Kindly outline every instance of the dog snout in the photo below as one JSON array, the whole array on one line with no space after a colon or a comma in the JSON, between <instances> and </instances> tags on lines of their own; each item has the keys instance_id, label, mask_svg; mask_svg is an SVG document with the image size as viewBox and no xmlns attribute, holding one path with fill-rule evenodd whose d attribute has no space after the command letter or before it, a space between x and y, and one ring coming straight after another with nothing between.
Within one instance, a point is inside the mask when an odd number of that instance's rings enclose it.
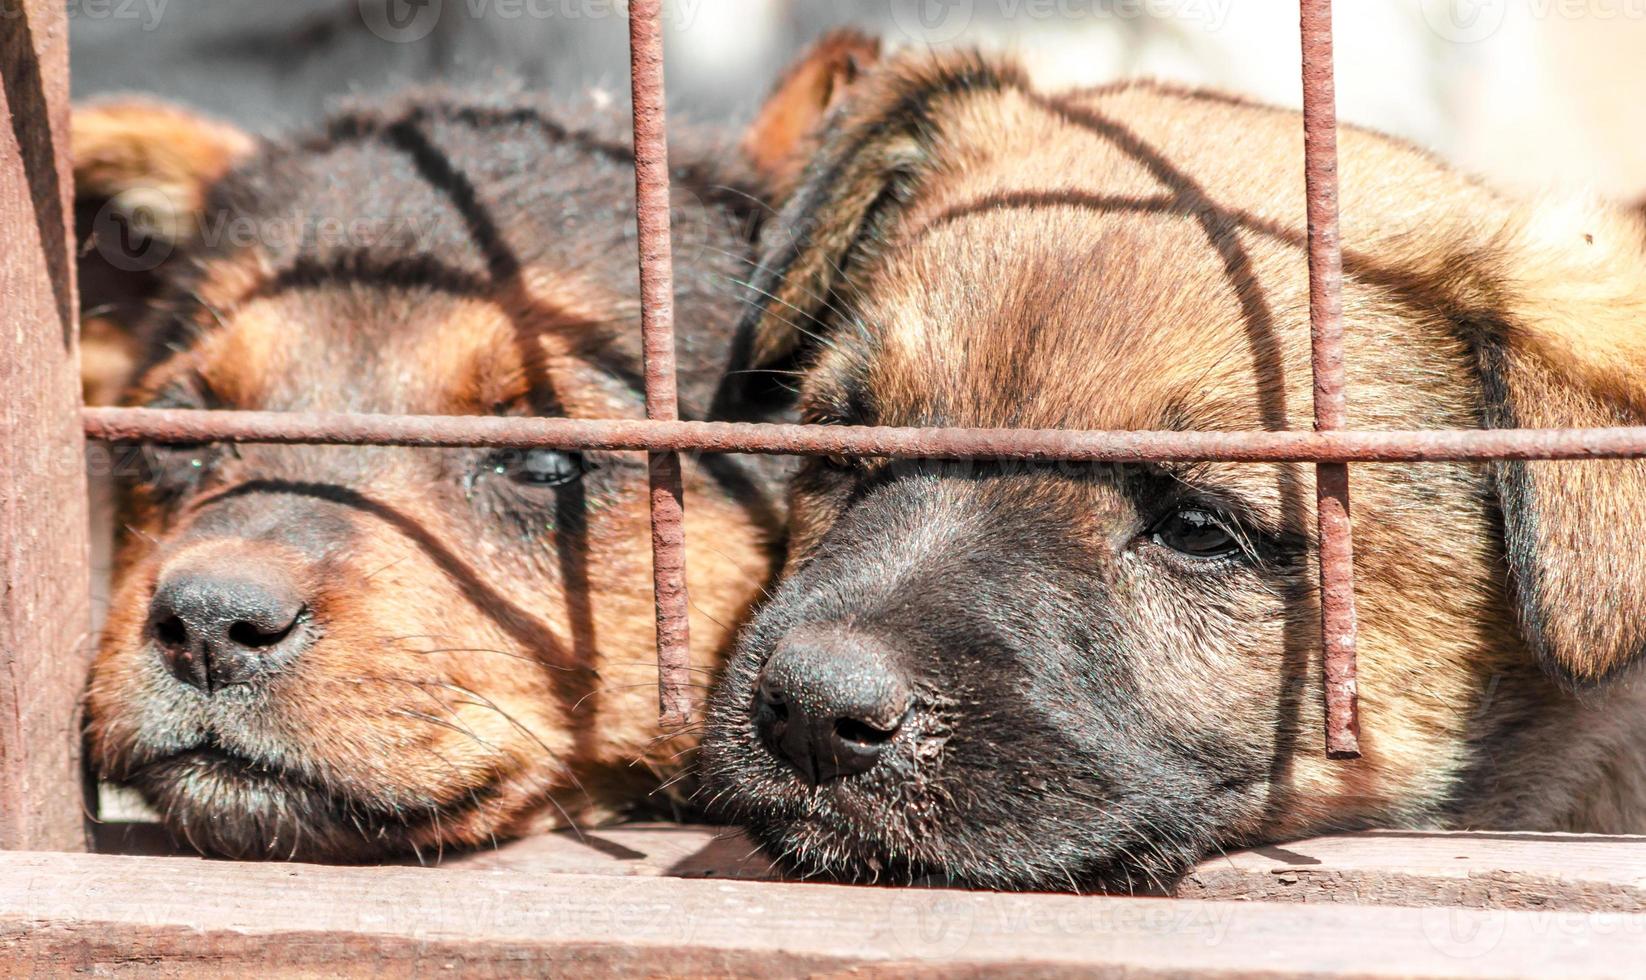
<instances>
[{"instance_id":1,"label":"dog snout","mask_svg":"<svg viewBox=\"0 0 1646 980\"><path fill-rule=\"evenodd\" d=\"M221 559L163 571L150 604L149 634L169 672L180 681L209 694L230 686L253 684L285 668L299 656L309 639L304 622L308 607L294 578L274 564L252 562L234 563Z\"/></svg>"},{"instance_id":2,"label":"dog snout","mask_svg":"<svg viewBox=\"0 0 1646 980\"><path fill-rule=\"evenodd\" d=\"M874 638L846 631L817 630L794 633L780 642L760 672L756 693L756 724L764 744L814 785L873 769L896 736L911 708L913 694L897 670L890 649Z\"/></svg>"}]
</instances>

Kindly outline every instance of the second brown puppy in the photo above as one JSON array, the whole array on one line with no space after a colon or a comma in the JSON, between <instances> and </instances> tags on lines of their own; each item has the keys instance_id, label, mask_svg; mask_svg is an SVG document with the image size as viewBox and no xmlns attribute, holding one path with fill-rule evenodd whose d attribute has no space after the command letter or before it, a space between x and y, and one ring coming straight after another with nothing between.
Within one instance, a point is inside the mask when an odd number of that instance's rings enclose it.
<instances>
[{"instance_id":1,"label":"second brown puppy","mask_svg":"<svg viewBox=\"0 0 1646 980\"><path fill-rule=\"evenodd\" d=\"M1635 461L1353 468L1364 759L1329 762L1324 753L1311 467L1295 465L1035 465L815 459L794 482L788 578L747 632L715 704L705 757L716 796L775 853L806 872L1016 888L1157 887L1215 849L1370 825L1633 833L1646 829L1646 693L1627 669L1646 647L1646 555L1631 539L1646 520L1646 465ZM847 100L765 248L748 338L756 365L805 371L799 406L813 424L1213 431L1307 429L1312 420L1302 134L1298 114L1215 94L1139 83L1056 95L1036 91L1010 60L912 54L879 67ZM1601 426L1646 420L1646 232L1637 216L1598 208L1538 208L1504 197L1401 142L1348 128L1341 135L1350 426L1365 429Z\"/></svg>"}]
</instances>

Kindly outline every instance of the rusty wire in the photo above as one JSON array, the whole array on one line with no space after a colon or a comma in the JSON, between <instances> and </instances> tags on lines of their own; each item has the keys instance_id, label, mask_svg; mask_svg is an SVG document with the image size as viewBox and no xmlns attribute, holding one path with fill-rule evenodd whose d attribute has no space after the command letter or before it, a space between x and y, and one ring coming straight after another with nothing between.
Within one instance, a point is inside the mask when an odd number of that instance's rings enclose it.
<instances>
[{"instance_id":1,"label":"rusty wire","mask_svg":"<svg viewBox=\"0 0 1646 980\"><path fill-rule=\"evenodd\" d=\"M1332 13L1332 0L1301 0L1301 15L1304 129L1314 415L1316 431L1331 432L1345 428L1346 409L1342 295L1343 268L1339 227L1339 185ZM1318 543L1327 754L1335 758L1359 758L1356 640L1357 636L1348 466L1341 462L1320 462L1316 468Z\"/></svg>"},{"instance_id":2,"label":"rusty wire","mask_svg":"<svg viewBox=\"0 0 1646 980\"><path fill-rule=\"evenodd\" d=\"M1538 429L1363 431L1117 431L867 427L674 421L428 416L120 408L86 408L82 412L89 439L186 444L205 442L510 448L549 447L570 450L618 450L947 459L1003 459L1116 463L1157 462L1331 462L1416 463L1505 460L1583 460L1646 458L1646 427Z\"/></svg>"},{"instance_id":3,"label":"rusty wire","mask_svg":"<svg viewBox=\"0 0 1646 980\"><path fill-rule=\"evenodd\" d=\"M649 421L667 422L678 419L670 208L661 0L631 0L629 13L637 219L646 413ZM649 489L661 725L670 730L686 727L691 717L688 607L685 564L683 483L679 453L670 450L653 452L649 461Z\"/></svg>"}]
</instances>

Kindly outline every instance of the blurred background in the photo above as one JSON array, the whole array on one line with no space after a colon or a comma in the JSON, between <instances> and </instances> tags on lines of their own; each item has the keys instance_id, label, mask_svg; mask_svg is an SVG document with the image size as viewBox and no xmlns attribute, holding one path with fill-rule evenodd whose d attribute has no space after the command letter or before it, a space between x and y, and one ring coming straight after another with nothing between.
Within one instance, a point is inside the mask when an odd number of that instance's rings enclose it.
<instances>
[{"instance_id":1,"label":"blurred background","mask_svg":"<svg viewBox=\"0 0 1646 980\"><path fill-rule=\"evenodd\" d=\"M568 96L602 88L627 110L626 5L615 0L69 0L73 78L78 99L122 90L157 93L265 133L314 119L339 95L369 93L414 81L511 79ZM1646 195L1646 140L1640 136L1646 83L1646 0L1346 0L1336 6L1341 117L1408 138L1501 183L1530 189L1589 190L1632 200ZM1017 51L1034 74L1048 85L1092 84L1123 76L1146 75L1220 87L1295 106L1300 100L1296 4L1290 0L665 0L672 110L702 120L746 120L788 58L832 26L856 25L898 47L976 45Z\"/></svg>"}]
</instances>

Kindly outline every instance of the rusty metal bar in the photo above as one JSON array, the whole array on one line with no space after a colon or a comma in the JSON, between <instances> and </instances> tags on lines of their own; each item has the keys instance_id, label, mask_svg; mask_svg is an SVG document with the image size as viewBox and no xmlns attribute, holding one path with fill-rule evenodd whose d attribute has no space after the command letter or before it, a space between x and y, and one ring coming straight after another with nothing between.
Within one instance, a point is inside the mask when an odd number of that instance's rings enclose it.
<instances>
[{"instance_id":1,"label":"rusty metal bar","mask_svg":"<svg viewBox=\"0 0 1646 980\"><path fill-rule=\"evenodd\" d=\"M204 442L514 448L548 446L571 450L616 450L951 459L1005 459L1090 462L1335 462L1412 463L1503 460L1580 460L1646 458L1646 428L1359 431L1245 431L1221 432L1040 430L864 427L702 422L215 411L125 408L86 408L82 412L86 436L98 440L187 444Z\"/></svg>"},{"instance_id":2,"label":"rusty metal bar","mask_svg":"<svg viewBox=\"0 0 1646 980\"><path fill-rule=\"evenodd\" d=\"M666 422L678 419L673 307L674 303L662 29L659 0L631 0L629 13L637 219L647 420ZM683 485L679 454L671 450L652 453L649 464L652 548L655 596L660 719L665 730L686 727L691 718L688 609L685 564Z\"/></svg>"},{"instance_id":3,"label":"rusty metal bar","mask_svg":"<svg viewBox=\"0 0 1646 980\"><path fill-rule=\"evenodd\" d=\"M1303 95L1314 413L1317 432L1343 430L1346 419L1344 380L1342 294L1343 267L1339 231L1339 191L1332 13L1332 0L1301 0ZM1348 466L1343 462L1324 462L1317 465L1316 484L1322 639L1326 711L1326 749L1330 758L1359 758L1356 639L1357 633Z\"/></svg>"}]
</instances>

